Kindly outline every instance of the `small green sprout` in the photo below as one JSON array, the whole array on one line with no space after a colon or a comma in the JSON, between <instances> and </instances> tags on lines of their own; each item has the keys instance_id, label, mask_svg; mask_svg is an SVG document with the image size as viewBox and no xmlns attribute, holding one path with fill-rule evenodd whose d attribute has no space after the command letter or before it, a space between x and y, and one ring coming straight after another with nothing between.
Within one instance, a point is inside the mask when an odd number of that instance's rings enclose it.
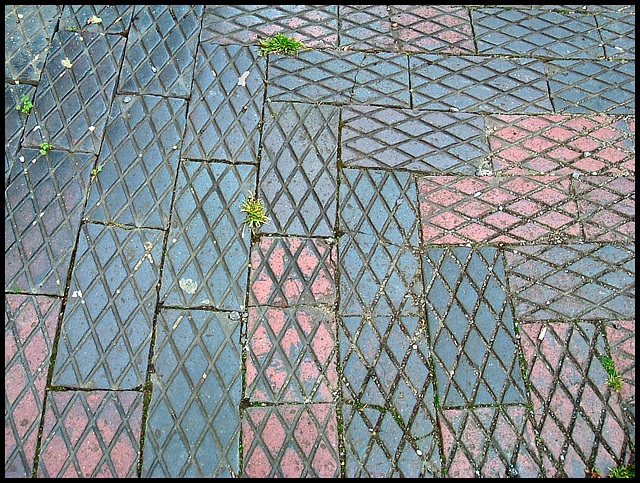
<instances>
[{"instance_id":1,"label":"small green sprout","mask_svg":"<svg viewBox=\"0 0 640 483\"><path fill-rule=\"evenodd\" d=\"M44 155L46 155L47 152L53 148L53 145L48 142L44 142L40 144L40 153Z\"/></svg>"},{"instance_id":2,"label":"small green sprout","mask_svg":"<svg viewBox=\"0 0 640 483\"><path fill-rule=\"evenodd\" d=\"M91 173L93 176L97 176L98 173L103 169L104 165L98 165L97 168L92 169Z\"/></svg>"},{"instance_id":3,"label":"small green sprout","mask_svg":"<svg viewBox=\"0 0 640 483\"><path fill-rule=\"evenodd\" d=\"M635 462L628 465L624 465L614 469L610 469L609 478L635 478Z\"/></svg>"},{"instance_id":4,"label":"small green sprout","mask_svg":"<svg viewBox=\"0 0 640 483\"><path fill-rule=\"evenodd\" d=\"M607 357L602 357L600 360L608 375L607 385L609 385L613 390L620 391L622 388L622 379L620 375L616 370L614 362L611 358Z\"/></svg>"},{"instance_id":5,"label":"small green sprout","mask_svg":"<svg viewBox=\"0 0 640 483\"><path fill-rule=\"evenodd\" d=\"M76 31L77 30L77 26L73 25L72 25L68 27L68 30L72 31Z\"/></svg>"},{"instance_id":6,"label":"small green sprout","mask_svg":"<svg viewBox=\"0 0 640 483\"><path fill-rule=\"evenodd\" d=\"M20 104L16 107L17 109L25 114L29 114L32 108L33 108L33 104L29 98L29 96L25 94L24 93L21 97L21 106Z\"/></svg>"},{"instance_id":7,"label":"small green sprout","mask_svg":"<svg viewBox=\"0 0 640 483\"><path fill-rule=\"evenodd\" d=\"M265 56L270 53L277 53L290 55L292 54L296 54L300 48L304 48L304 44L292 37L288 37L281 32L277 32L275 36L265 39L259 41L261 45L259 49L260 55Z\"/></svg>"},{"instance_id":8,"label":"small green sprout","mask_svg":"<svg viewBox=\"0 0 640 483\"><path fill-rule=\"evenodd\" d=\"M270 221L266 214L265 210L260 199L256 197L249 196L245 200L240 208L241 212L247 213L247 217L243 220L243 224L248 224L251 229L254 230L262 224ZM244 235L244 225L242 234Z\"/></svg>"}]
</instances>

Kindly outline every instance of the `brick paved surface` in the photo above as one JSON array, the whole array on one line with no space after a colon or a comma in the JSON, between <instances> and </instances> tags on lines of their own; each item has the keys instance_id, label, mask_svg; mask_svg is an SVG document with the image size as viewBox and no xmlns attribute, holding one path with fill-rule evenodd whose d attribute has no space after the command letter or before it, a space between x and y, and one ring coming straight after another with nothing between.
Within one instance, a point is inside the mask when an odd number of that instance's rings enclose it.
<instances>
[{"instance_id":1,"label":"brick paved surface","mask_svg":"<svg viewBox=\"0 0 640 483\"><path fill-rule=\"evenodd\" d=\"M410 6L188 5L5 6L5 475L12 477L582 477L596 470L602 475L635 459L635 6L627 5ZM260 41L278 33L292 36L305 45L297 54L260 53ZM269 221L253 229L245 224L244 201L255 196L261 200Z\"/></svg>"}]
</instances>

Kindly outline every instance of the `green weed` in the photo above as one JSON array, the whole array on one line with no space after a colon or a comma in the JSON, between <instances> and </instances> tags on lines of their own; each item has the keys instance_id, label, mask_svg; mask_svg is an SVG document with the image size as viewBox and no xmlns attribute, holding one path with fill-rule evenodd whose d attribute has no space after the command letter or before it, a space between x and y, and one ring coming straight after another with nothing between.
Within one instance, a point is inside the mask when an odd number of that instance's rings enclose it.
<instances>
[{"instance_id":1,"label":"green weed","mask_svg":"<svg viewBox=\"0 0 640 483\"><path fill-rule=\"evenodd\" d=\"M611 470L609 477L612 478L635 478L635 463L630 464L621 466L617 468Z\"/></svg>"},{"instance_id":2,"label":"green weed","mask_svg":"<svg viewBox=\"0 0 640 483\"><path fill-rule=\"evenodd\" d=\"M265 56L271 53L276 53L289 55L296 54L300 48L304 48L304 44L292 37L288 37L279 31L275 36L265 39L259 41L261 45L259 49L260 55Z\"/></svg>"},{"instance_id":3,"label":"green weed","mask_svg":"<svg viewBox=\"0 0 640 483\"><path fill-rule=\"evenodd\" d=\"M28 95L24 94L21 97L21 104L20 104L16 107L17 109L25 114L29 114L34 105L33 104Z\"/></svg>"},{"instance_id":4,"label":"green weed","mask_svg":"<svg viewBox=\"0 0 640 483\"><path fill-rule=\"evenodd\" d=\"M601 357L600 360L608 375L607 385L609 385L613 390L620 391L622 388L622 379L620 375L616 370L614 361L608 357Z\"/></svg>"},{"instance_id":5,"label":"green weed","mask_svg":"<svg viewBox=\"0 0 640 483\"><path fill-rule=\"evenodd\" d=\"M53 148L53 145L48 142L44 142L40 144L40 153L44 155L46 155L47 152Z\"/></svg>"},{"instance_id":6,"label":"green weed","mask_svg":"<svg viewBox=\"0 0 640 483\"><path fill-rule=\"evenodd\" d=\"M250 229L254 230L262 224L270 221L269 217L267 216L261 200L256 197L247 197L240 208L241 212L248 213L243 223L249 225ZM243 229L243 236L244 234L244 227Z\"/></svg>"}]
</instances>

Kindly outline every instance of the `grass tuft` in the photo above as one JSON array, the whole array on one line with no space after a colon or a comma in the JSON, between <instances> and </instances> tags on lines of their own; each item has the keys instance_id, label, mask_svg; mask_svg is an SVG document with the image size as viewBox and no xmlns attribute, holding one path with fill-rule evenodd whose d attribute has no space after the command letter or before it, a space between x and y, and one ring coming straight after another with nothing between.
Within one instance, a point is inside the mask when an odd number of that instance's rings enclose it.
<instances>
[{"instance_id":1,"label":"grass tuft","mask_svg":"<svg viewBox=\"0 0 640 483\"><path fill-rule=\"evenodd\" d=\"M276 53L288 55L296 54L300 48L304 48L304 44L292 37L289 37L280 32L278 32L272 37L265 39L259 41L261 45L259 49L260 55L265 56L271 53Z\"/></svg>"},{"instance_id":2,"label":"grass tuft","mask_svg":"<svg viewBox=\"0 0 640 483\"><path fill-rule=\"evenodd\" d=\"M241 212L248 213L243 223L249 225L250 229L254 230L264 223L268 223L270 220L266 213L261 200L256 197L247 197L240 208ZM243 229L243 236L244 234L244 227Z\"/></svg>"}]
</instances>

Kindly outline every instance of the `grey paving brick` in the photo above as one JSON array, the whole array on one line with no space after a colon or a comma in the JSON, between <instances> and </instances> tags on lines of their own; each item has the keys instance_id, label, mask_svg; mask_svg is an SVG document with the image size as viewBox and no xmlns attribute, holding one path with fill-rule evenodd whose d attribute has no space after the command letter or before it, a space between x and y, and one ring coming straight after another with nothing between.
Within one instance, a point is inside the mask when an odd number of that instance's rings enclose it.
<instances>
[{"instance_id":1,"label":"grey paving brick","mask_svg":"<svg viewBox=\"0 0 640 483\"><path fill-rule=\"evenodd\" d=\"M546 63L548 74L550 92L555 112L562 113L635 114L635 62L571 60L554 60Z\"/></svg>"},{"instance_id":2,"label":"grey paving brick","mask_svg":"<svg viewBox=\"0 0 640 483\"><path fill-rule=\"evenodd\" d=\"M418 109L477 112L530 113L551 112L552 106L549 98L544 65L541 61L531 58L516 58L477 56L445 56L417 54L410 56L410 74L412 90L413 108Z\"/></svg>"},{"instance_id":3,"label":"grey paving brick","mask_svg":"<svg viewBox=\"0 0 640 483\"><path fill-rule=\"evenodd\" d=\"M265 123L263 132L258 194L271 221L259 227L260 233L277 233L287 235L332 236L335 224L337 204L337 160L339 108L332 106L297 103L270 102L265 108Z\"/></svg>"},{"instance_id":4,"label":"grey paving brick","mask_svg":"<svg viewBox=\"0 0 640 483\"><path fill-rule=\"evenodd\" d=\"M556 246L549 245L525 246L504 250L509 283L510 295L514 302L515 317L519 320L530 321L553 320L627 320L635 314L635 289L634 285L635 267L635 250L633 245L602 245L587 243Z\"/></svg>"},{"instance_id":5,"label":"grey paving brick","mask_svg":"<svg viewBox=\"0 0 640 483\"><path fill-rule=\"evenodd\" d=\"M160 296L163 304L190 307L212 306L219 309L244 310L251 234L245 233L242 225L245 215L239 210L245 198L255 192L256 176L256 167L251 165L234 165L214 162L210 163L181 161L176 188L172 219L169 235Z\"/></svg>"},{"instance_id":6,"label":"grey paving brick","mask_svg":"<svg viewBox=\"0 0 640 483\"><path fill-rule=\"evenodd\" d=\"M141 227L168 228L171 199L179 160L178 148L185 128L187 105L186 100L153 96L120 96L113 100L101 150L87 206L85 218L91 220L113 222Z\"/></svg>"},{"instance_id":7,"label":"grey paving brick","mask_svg":"<svg viewBox=\"0 0 640 483\"><path fill-rule=\"evenodd\" d=\"M69 295L61 328L58 351L52 384L79 388L126 389L140 388L145 381L159 278L161 256L164 234L161 230L141 229L128 229L98 224L86 223L81 226L78 246L69 288Z\"/></svg>"},{"instance_id":8,"label":"grey paving brick","mask_svg":"<svg viewBox=\"0 0 640 483\"><path fill-rule=\"evenodd\" d=\"M87 32L121 34L129 31L132 17L135 5L65 5L62 14L60 21L60 29ZM101 21L88 21L96 16Z\"/></svg>"},{"instance_id":9,"label":"grey paving brick","mask_svg":"<svg viewBox=\"0 0 640 483\"><path fill-rule=\"evenodd\" d=\"M91 170L95 162L95 155L84 153L71 153L54 149L42 156L38 150L25 148L16 155L16 173L13 181L5 191L6 242L5 247L5 288L33 293L63 295L72 254L75 244L88 190Z\"/></svg>"},{"instance_id":10,"label":"grey paving brick","mask_svg":"<svg viewBox=\"0 0 640 483\"><path fill-rule=\"evenodd\" d=\"M35 106L28 118L23 146L39 146L43 142L49 142L53 147L70 151L82 151L98 154L116 84L126 39L118 35L103 35L96 33L81 34L65 31L58 31L53 39L51 49L33 102ZM65 67L62 62L67 60L72 64L71 68Z\"/></svg>"},{"instance_id":11,"label":"grey paving brick","mask_svg":"<svg viewBox=\"0 0 640 483\"><path fill-rule=\"evenodd\" d=\"M604 12L595 16L604 45L605 55L608 60L617 59L630 59L635 60L635 12Z\"/></svg>"},{"instance_id":12,"label":"grey paving brick","mask_svg":"<svg viewBox=\"0 0 640 483\"><path fill-rule=\"evenodd\" d=\"M229 313L195 310L179 310L167 309L160 312L157 319L157 341L154 349L152 381L154 387L148 411L142 473L142 477L234 477L239 472L239 448L240 420L239 407L242 391L240 332L240 319L234 320Z\"/></svg>"},{"instance_id":13,"label":"grey paving brick","mask_svg":"<svg viewBox=\"0 0 640 483\"><path fill-rule=\"evenodd\" d=\"M410 104L408 56L402 53L380 52L378 53L366 53L355 76L353 92L351 99L351 103L391 106L409 108Z\"/></svg>"},{"instance_id":14,"label":"grey paving brick","mask_svg":"<svg viewBox=\"0 0 640 483\"><path fill-rule=\"evenodd\" d=\"M602 58L604 54L596 21L593 15L580 15L544 10L526 10L506 8L484 8L471 11L479 54L490 54L536 56L551 58L584 58L595 59Z\"/></svg>"},{"instance_id":15,"label":"grey paving brick","mask_svg":"<svg viewBox=\"0 0 640 483\"><path fill-rule=\"evenodd\" d=\"M518 358L512 309L507 301L504 262L501 254L496 247L450 247L446 248L428 248L422 259L427 313L440 402L443 407L457 407L479 404L526 403L526 395Z\"/></svg>"},{"instance_id":16,"label":"grey paving brick","mask_svg":"<svg viewBox=\"0 0 640 483\"><path fill-rule=\"evenodd\" d=\"M22 95L26 95L32 103L36 88L30 85L24 84L17 85L5 83L5 183L5 187L10 178L12 170L20 145L27 119L27 115L17 109L18 106L23 107Z\"/></svg>"},{"instance_id":17,"label":"grey paving brick","mask_svg":"<svg viewBox=\"0 0 640 483\"><path fill-rule=\"evenodd\" d=\"M427 112L414 110L382 107L353 105L342 109L342 114L341 161L348 166L400 169L441 174L475 174L480 167L484 166L488 157L489 149L486 139L484 118L480 115L461 113Z\"/></svg>"},{"instance_id":18,"label":"grey paving brick","mask_svg":"<svg viewBox=\"0 0 640 483\"><path fill-rule=\"evenodd\" d=\"M398 50L392 31L389 8L387 5L357 6L339 5L340 31L339 35L340 47L350 50L357 50L361 51L378 50L393 52Z\"/></svg>"},{"instance_id":19,"label":"grey paving brick","mask_svg":"<svg viewBox=\"0 0 640 483\"><path fill-rule=\"evenodd\" d=\"M152 6L142 6L137 9L129 34L118 85L118 93L150 94L190 98L198 39L200 32L200 22L204 6L175 5L171 6L154 5Z\"/></svg>"},{"instance_id":20,"label":"grey paving brick","mask_svg":"<svg viewBox=\"0 0 640 483\"><path fill-rule=\"evenodd\" d=\"M5 80L10 79L14 81L39 83L44 63L50 49L51 43L61 11L61 6L53 5L5 5Z\"/></svg>"},{"instance_id":21,"label":"grey paving brick","mask_svg":"<svg viewBox=\"0 0 640 483\"><path fill-rule=\"evenodd\" d=\"M417 248L419 241L419 233L416 183L410 173L376 170L342 169L339 197L340 201L339 219L340 231L352 236L358 234L374 235L383 242L401 245L406 242Z\"/></svg>"},{"instance_id":22,"label":"grey paving brick","mask_svg":"<svg viewBox=\"0 0 640 483\"><path fill-rule=\"evenodd\" d=\"M266 58L258 55L258 48L254 46L224 45L201 43L198 52L194 76L193 93L187 118L187 125L181 152L184 158L210 160L219 159L257 163L263 102L265 92Z\"/></svg>"}]
</instances>

